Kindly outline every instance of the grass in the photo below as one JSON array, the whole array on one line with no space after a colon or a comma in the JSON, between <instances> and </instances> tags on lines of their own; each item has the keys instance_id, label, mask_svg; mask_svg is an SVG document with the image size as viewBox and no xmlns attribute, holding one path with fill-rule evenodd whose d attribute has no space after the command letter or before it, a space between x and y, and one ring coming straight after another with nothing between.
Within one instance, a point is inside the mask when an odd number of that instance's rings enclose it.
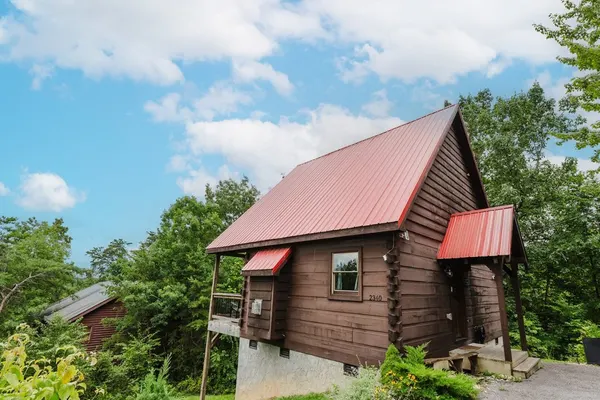
<instances>
[{"instance_id":1,"label":"grass","mask_svg":"<svg viewBox=\"0 0 600 400\"><path fill-rule=\"evenodd\" d=\"M279 398L274 400L327 400L327 398L324 394L312 393L313 394L292 396ZM208 395L206 400L234 400L234 394L228 395ZM197 395L185 395L178 398L177 400L198 400L199 396Z\"/></svg>"},{"instance_id":2,"label":"grass","mask_svg":"<svg viewBox=\"0 0 600 400\"><path fill-rule=\"evenodd\" d=\"M208 400L234 400L234 394L231 394L227 395L207 395L206 398ZM184 395L182 396L177 398L177 400L197 400L199 399L199 395Z\"/></svg>"},{"instance_id":3,"label":"grass","mask_svg":"<svg viewBox=\"0 0 600 400\"><path fill-rule=\"evenodd\" d=\"M325 394L317 393L310 393L312 394L302 395L292 396L279 398L275 400L327 400L328 398Z\"/></svg>"}]
</instances>

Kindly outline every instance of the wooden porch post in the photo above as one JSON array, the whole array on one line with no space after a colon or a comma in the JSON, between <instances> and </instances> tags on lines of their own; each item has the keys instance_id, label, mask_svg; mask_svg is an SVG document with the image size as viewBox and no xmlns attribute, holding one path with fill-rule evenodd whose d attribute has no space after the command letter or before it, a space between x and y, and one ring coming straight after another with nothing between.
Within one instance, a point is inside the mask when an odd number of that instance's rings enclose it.
<instances>
[{"instance_id":1,"label":"wooden porch post","mask_svg":"<svg viewBox=\"0 0 600 400\"><path fill-rule=\"evenodd\" d=\"M202 376L202 384L201 389L200 400L205 400L206 393L206 389L208 378L208 372L210 365L210 354L212 346L211 344L212 340L212 334L210 330L207 330L207 334L203 367ZM215 293L217 286L220 261L220 255L216 253L215 258L215 264L213 273L213 277L210 301L208 319L209 322L212 318L213 310L213 305L214 301L213 294Z\"/></svg>"},{"instance_id":2,"label":"wooden porch post","mask_svg":"<svg viewBox=\"0 0 600 400\"><path fill-rule=\"evenodd\" d=\"M496 275L494 279L496 283L498 298L500 315L500 319L502 331L503 342L505 361L512 362L512 355L511 350L507 315L506 310L506 306L504 289L503 284L503 269L504 259L501 259L500 263L492 268Z\"/></svg>"},{"instance_id":3,"label":"wooden porch post","mask_svg":"<svg viewBox=\"0 0 600 400\"><path fill-rule=\"evenodd\" d=\"M520 293L520 284L518 274L518 262L512 259L511 264L512 274L511 279L515 297L515 302L519 331L520 335L521 351L528 351L524 322L523 310L522 305Z\"/></svg>"}]
</instances>

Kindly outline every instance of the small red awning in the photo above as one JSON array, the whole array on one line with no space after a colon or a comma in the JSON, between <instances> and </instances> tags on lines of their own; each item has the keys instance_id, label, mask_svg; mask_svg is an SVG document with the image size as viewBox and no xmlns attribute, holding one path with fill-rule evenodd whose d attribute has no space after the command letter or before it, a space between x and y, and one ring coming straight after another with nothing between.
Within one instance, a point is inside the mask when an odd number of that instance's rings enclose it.
<instances>
[{"instance_id":1,"label":"small red awning","mask_svg":"<svg viewBox=\"0 0 600 400\"><path fill-rule=\"evenodd\" d=\"M291 254L291 248L282 248L263 250L257 252L245 265L242 270L242 275L250 275L273 276L278 274L280 270L289 258Z\"/></svg>"},{"instance_id":2,"label":"small red awning","mask_svg":"<svg viewBox=\"0 0 600 400\"><path fill-rule=\"evenodd\" d=\"M509 205L458 213L451 216L447 230L437 256L438 260L461 259L469 259L504 256L514 256L522 258L523 262L527 263L523 244L517 223L513 206Z\"/></svg>"}]
</instances>

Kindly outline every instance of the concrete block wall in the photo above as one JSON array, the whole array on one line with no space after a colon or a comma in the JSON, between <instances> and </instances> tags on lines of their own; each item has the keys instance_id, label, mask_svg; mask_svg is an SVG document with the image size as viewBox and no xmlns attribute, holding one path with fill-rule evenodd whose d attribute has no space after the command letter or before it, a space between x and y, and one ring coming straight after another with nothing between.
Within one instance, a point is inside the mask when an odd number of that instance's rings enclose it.
<instances>
[{"instance_id":1,"label":"concrete block wall","mask_svg":"<svg viewBox=\"0 0 600 400\"><path fill-rule=\"evenodd\" d=\"M341 387L348 383L353 378L345 375L341 363L290 350L289 359L280 356L280 348L275 346L259 342L256 349L249 348L249 339L240 338L240 344L237 375L236 400L261 400L276 397L303 394L314 392L324 392L332 388L334 384Z\"/></svg>"}]
</instances>

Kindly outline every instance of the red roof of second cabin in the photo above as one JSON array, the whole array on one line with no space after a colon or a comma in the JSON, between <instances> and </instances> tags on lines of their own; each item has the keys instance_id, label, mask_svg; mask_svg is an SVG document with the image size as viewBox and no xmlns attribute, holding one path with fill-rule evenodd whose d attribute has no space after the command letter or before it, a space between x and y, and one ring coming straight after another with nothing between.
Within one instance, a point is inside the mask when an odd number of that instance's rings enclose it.
<instances>
[{"instance_id":1,"label":"red roof of second cabin","mask_svg":"<svg viewBox=\"0 0 600 400\"><path fill-rule=\"evenodd\" d=\"M516 222L513 205L509 205L452 214L443 242L438 251L437 259L452 259L508 256L512 254L513 236L516 232ZM521 243L519 235L518 243Z\"/></svg>"},{"instance_id":2,"label":"red roof of second cabin","mask_svg":"<svg viewBox=\"0 0 600 400\"><path fill-rule=\"evenodd\" d=\"M277 275L281 268L289 258L291 254L291 248L287 247L288 248L278 248L258 251L244 266L242 270L242 274L249 275L257 274L262 275Z\"/></svg>"},{"instance_id":3,"label":"red roof of second cabin","mask_svg":"<svg viewBox=\"0 0 600 400\"><path fill-rule=\"evenodd\" d=\"M208 251L212 253L234 249L258 247L275 240L391 223L401 224L444 139L449 127L457 114L458 106L450 106L380 134L299 165L208 246Z\"/></svg>"}]
</instances>

